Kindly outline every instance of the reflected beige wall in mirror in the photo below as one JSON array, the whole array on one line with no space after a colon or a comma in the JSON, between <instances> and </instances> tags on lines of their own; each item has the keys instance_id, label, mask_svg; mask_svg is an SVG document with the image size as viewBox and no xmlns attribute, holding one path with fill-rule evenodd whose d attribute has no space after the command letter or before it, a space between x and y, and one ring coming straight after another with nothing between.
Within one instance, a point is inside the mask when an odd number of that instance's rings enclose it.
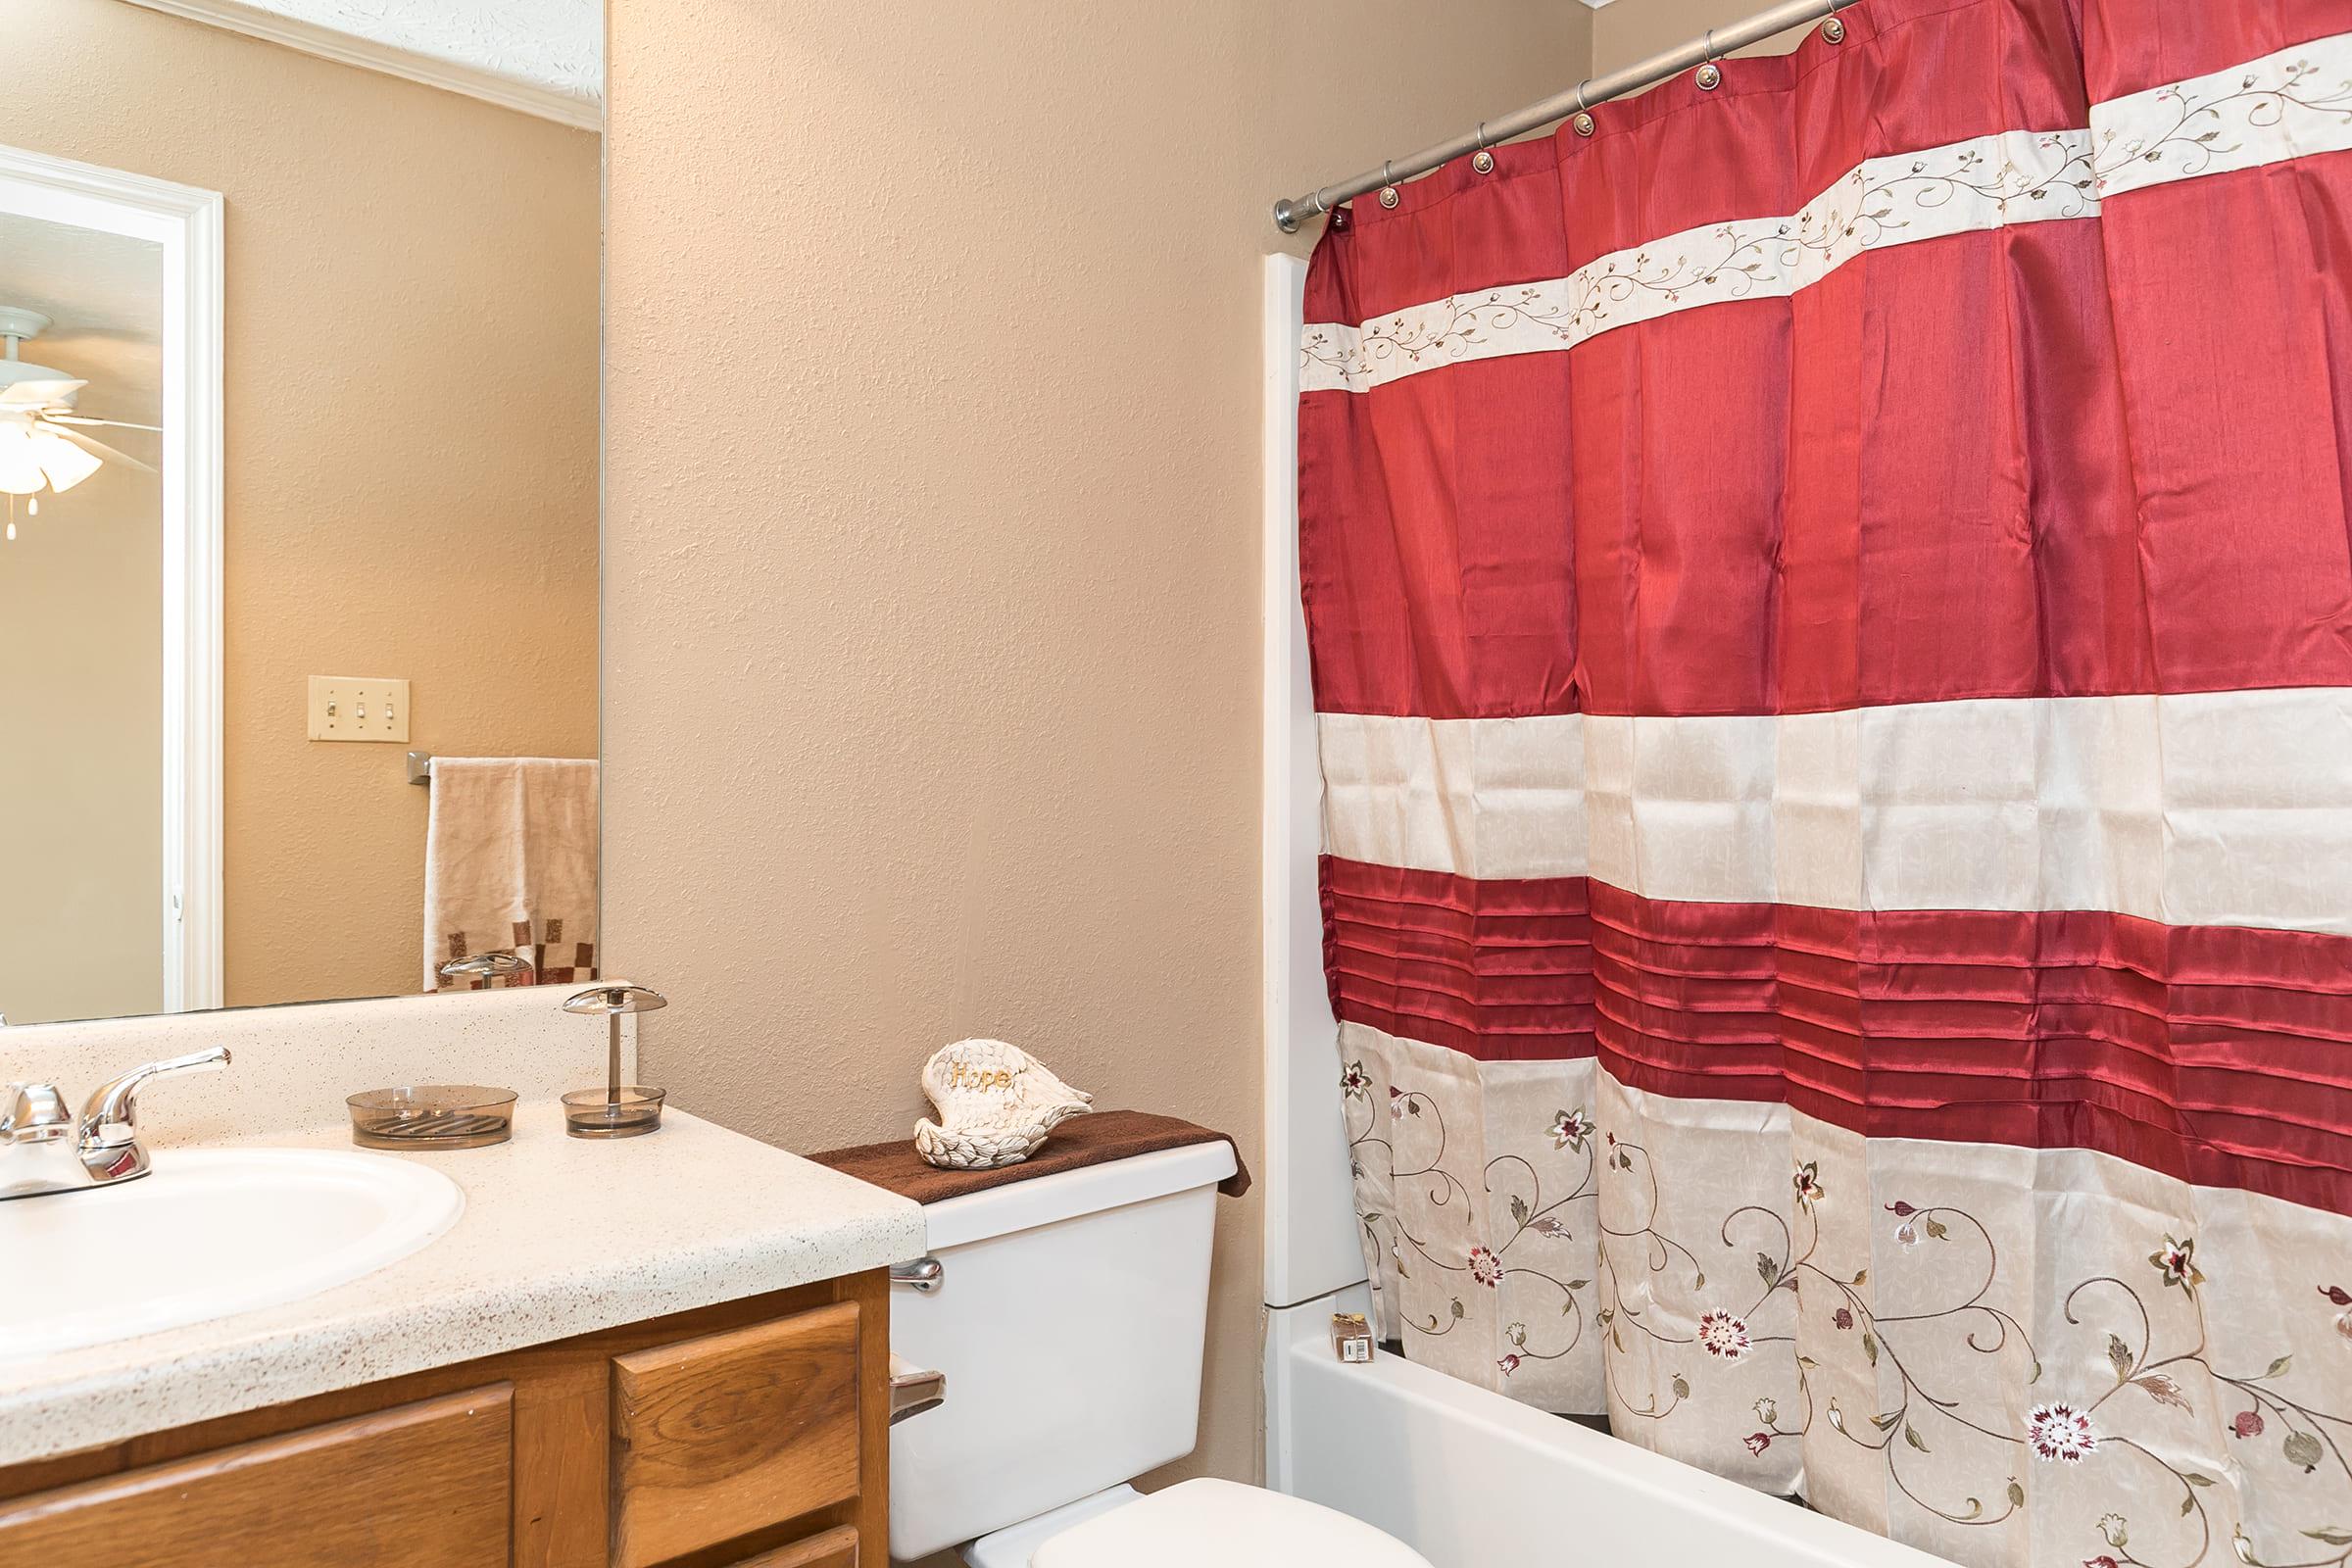
<instances>
[{"instance_id":1,"label":"reflected beige wall in mirror","mask_svg":"<svg viewBox=\"0 0 2352 1568\"><path fill-rule=\"evenodd\" d=\"M424 983L427 823L434 789L409 787L407 749L453 757L594 759L597 745L598 400L601 136L592 130L119 0L9 0L0 10L0 149L218 192L222 225L218 977L204 1003L239 1005L413 992ZM167 436L134 426L169 423L162 244L79 227L0 201L0 339L18 311L49 318L14 354L88 383L50 412L119 421L68 430L119 453L78 482L0 496L14 536L0 544L0 1012L12 1024L165 1009L170 792L160 744L173 651L165 615ZM311 740L308 677L327 674L407 680L413 706L406 744ZM0 491L17 449L0 370ZM585 920L593 932L594 837L589 839Z\"/></svg>"}]
</instances>

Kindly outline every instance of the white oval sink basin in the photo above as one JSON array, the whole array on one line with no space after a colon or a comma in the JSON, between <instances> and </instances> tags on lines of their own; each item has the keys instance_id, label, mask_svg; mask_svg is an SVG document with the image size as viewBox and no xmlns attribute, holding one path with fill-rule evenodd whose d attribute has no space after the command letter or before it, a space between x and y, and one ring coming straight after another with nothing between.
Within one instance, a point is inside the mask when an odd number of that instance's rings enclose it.
<instances>
[{"instance_id":1,"label":"white oval sink basin","mask_svg":"<svg viewBox=\"0 0 2352 1568\"><path fill-rule=\"evenodd\" d=\"M0 1361L42 1355L298 1300L366 1275L423 1248L453 1225L464 1207L463 1190L436 1169L395 1157L350 1151L258 1150L160 1150L150 1174L122 1185L0 1201Z\"/></svg>"}]
</instances>

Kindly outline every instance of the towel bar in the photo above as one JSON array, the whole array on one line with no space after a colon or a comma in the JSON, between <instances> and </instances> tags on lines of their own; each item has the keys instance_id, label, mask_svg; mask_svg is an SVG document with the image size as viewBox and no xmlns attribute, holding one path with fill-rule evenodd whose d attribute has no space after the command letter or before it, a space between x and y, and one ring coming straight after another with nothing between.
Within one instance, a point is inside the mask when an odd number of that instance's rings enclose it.
<instances>
[{"instance_id":1,"label":"towel bar","mask_svg":"<svg viewBox=\"0 0 2352 1568\"><path fill-rule=\"evenodd\" d=\"M410 751L406 754L407 775L409 784L418 786L429 786L431 781L431 767L434 755L428 752Z\"/></svg>"}]
</instances>

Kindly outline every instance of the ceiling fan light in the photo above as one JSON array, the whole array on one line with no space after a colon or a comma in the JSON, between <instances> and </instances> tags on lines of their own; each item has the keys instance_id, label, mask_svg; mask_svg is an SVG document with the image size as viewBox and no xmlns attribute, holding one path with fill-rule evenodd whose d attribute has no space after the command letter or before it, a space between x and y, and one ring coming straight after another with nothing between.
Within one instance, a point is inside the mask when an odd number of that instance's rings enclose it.
<instances>
[{"instance_id":1,"label":"ceiling fan light","mask_svg":"<svg viewBox=\"0 0 2352 1568\"><path fill-rule=\"evenodd\" d=\"M63 493L96 472L103 465L99 458L53 431L42 430L33 434L30 441L37 463L55 492Z\"/></svg>"},{"instance_id":2,"label":"ceiling fan light","mask_svg":"<svg viewBox=\"0 0 2352 1568\"><path fill-rule=\"evenodd\" d=\"M0 424L0 494L30 495L40 490L47 482L29 433L15 424Z\"/></svg>"}]
</instances>

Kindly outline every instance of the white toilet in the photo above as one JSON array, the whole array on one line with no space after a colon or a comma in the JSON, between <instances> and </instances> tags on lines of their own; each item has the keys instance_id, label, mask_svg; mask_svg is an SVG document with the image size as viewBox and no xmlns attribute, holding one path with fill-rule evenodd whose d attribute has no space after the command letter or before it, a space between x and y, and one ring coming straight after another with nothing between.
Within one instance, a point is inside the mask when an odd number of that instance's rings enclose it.
<instances>
[{"instance_id":1,"label":"white toilet","mask_svg":"<svg viewBox=\"0 0 2352 1568\"><path fill-rule=\"evenodd\" d=\"M971 1568L1426 1568L1427 1560L1384 1533L1332 1509L1254 1487L1198 1479L1145 1496L1126 1483L1189 1452L1196 1446L1216 1186L1236 1169L1231 1145L1215 1141L1020 1181L926 1206L930 1250L943 1269L934 1290L893 1289L891 1338L896 1356L946 1375L945 1401L891 1428L890 1547L904 1561L956 1545Z\"/></svg>"}]
</instances>

